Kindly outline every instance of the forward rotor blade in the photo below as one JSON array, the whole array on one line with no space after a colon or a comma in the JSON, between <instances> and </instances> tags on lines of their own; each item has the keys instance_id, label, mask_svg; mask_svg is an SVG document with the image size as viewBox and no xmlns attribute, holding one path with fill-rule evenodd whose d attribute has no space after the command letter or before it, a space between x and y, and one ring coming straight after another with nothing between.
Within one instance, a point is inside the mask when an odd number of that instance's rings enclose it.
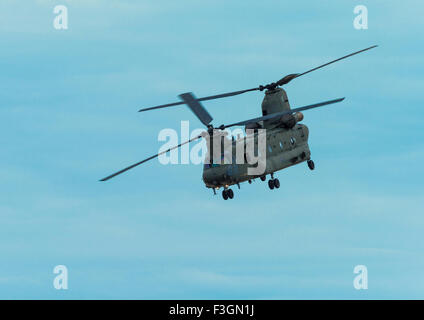
<instances>
[{"instance_id":1,"label":"forward rotor blade","mask_svg":"<svg viewBox=\"0 0 424 320\"><path fill-rule=\"evenodd\" d=\"M208 126L213 119L206 109L205 109L195 97L192 93L183 93L185 94L180 94L179 96L184 102L186 104L205 126Z\"/></svg>"},{"instance_id":2,"label":"forward rotor blade","mask_svg":"<svg viewBox=\"0 0 424 320\"><path fill-rule=\"evenodd\" d=\"M196 137L180 144L174 147L170 148L165 151L159 153L141 161L134 164L117 172L110 175L100 180L101 181L106 181L129 170L143 163L153 159L172 150L176 149L186 144L194 141L201 138L203 136L201 135L200 135Z\"/></svg>"},{"instance_id":3,"label":"forward rotor blade","mask_svg":"<svg viewBox=\"0 0 424 320\"><path fill-rule=\"evenodd\" d=\"M210 100L223 98L237 95L252 91L259 90L259 88L252 88L250 89L249 89L237 91L221 94L215 95L199 98L196 100L201 101L205 101ZM152 107L140 109L138 112L142 112L150 110L158 109L163 108L184 104L184 102L174 102L176 103L171 103Z\"/></svg>"},{"instance_id":4,"label":"forward rotor blade","mask_svg":"<svg viewBox=\"0 0 424 320\"><path fill-rule=\"evenodd\" d=\"M157 106L146 108L141 109L137 112L143 112L145 111L157 109L169 107L173 106L180 105L184 104L184 102L174 102L176 103L171 103Z\"/></svg>"},{"instance_id":5,"label":"forward rotor blade","mask_svg":"<svg viewBox=\"0 0 424 320\"><path fill-rule=\"evenodd\" d=\"M344 100L346 98L338 98L340 99L336 99L319 103L301 107L281 112L277 113L275 113L261 117L251 119L219 127L220 129L224 129L229 127L245 125L251 123L260 122L258 121L268 120L281 117L285 115L290 114L297 112L306 110L323 106L340 102Z\"/></svg>"},{"instance_id":6,"label":"forward rotor blade","mask_svg":"<svg viewBox=\"0 0 424 320\"><path fill-rule=\"evenodd\" d=\"M299 77L319 69L334 63L352 56L377 47L379 45L375 45L361 50L342 57L324 64L309 70L300 74L292 74L284 77L276 83L280 86L288 83L292 80Z\"/></svg>"}]
</instances>

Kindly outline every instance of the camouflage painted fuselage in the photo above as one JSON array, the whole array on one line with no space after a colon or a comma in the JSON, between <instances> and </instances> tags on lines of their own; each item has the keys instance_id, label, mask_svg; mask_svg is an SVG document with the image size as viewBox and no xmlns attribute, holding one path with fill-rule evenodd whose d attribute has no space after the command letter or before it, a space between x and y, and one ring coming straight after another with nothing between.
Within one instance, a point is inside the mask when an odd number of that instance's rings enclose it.
<instances>
[{"instance_id":1,"label":"camouflage painted fuselage","mask_svg":"<svg viewBox=\"0 0 424 320\"><path fill-rule=\"evenodd\" d=\"M266 130L266 166L263 174L255 175L248 175L248 168L255 166L247 163L239 164L235 163L235 155L231 164L205 164L203 172L203 180L207 187L214 188L225 187L270 174L283 169L310 159L310 152L308 144L308 139L309 131L306 125L301 124L297 124L291 129L278 128ZM233 141L234 149L236 149L235 145L238 141Z\"/></svg>"},{"instance_id":2,"label":"camouflage painted fuselage","mask_svg":"<svg viewBox=\"0 0 424 320\"><path fill-rule=\"evenodd\" d=\"M303 115L297 117L289 116L272 122L266 121L259 123L254 126L246 127L246 129L266 129L266 152L264 173L253 175L249 175L248 168L256 166L248 163L236 163L236 156L237 144L242 143L244 144L246 139L254 139L257 133L240 138L231 142L233 149L230 164L224 164L223 162L210 164L205 163L203 173L203 180L206 186L210 188L214 188L225 187L267 175L310 159L311 154L308 144L309 131L306 125L301 124L296 122L303 120ZM275 89L277 90L267 91L264 99L262 103L262 114L266 115L291 109L285 91L280 88Z\"/></svg>"}]
</instances>

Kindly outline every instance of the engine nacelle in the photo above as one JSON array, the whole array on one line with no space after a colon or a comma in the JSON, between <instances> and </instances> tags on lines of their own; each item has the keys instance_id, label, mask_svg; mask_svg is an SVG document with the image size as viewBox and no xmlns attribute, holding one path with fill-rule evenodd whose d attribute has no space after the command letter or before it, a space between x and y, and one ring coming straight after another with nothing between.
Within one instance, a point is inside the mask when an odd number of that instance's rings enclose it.
<instances>
[{"instance_id":1,"label":"engine nacelle","mask_svg":"<svg viewBox=\"0 0 424 320\"><path fill-rule=\"evenodd\" d=\"M296 124L304 119L303 113L299 112L295 112L297 113L285 115L282 117L281 118L281 125L279 126L286 128L286 129L290 129L294 127Z\"/></svg>"},{"instance_id":2,"label":"engine nacelle","mask_svg":"<svg viewBox=\"0 0 424 320\"><path fill-rule=\"evenodd\" d=\"M296 120L296 122L299 122L303 120L304 118L304 116L302 112L296 112L294 115L294 116Z\"/></svg>"}]
</instances>

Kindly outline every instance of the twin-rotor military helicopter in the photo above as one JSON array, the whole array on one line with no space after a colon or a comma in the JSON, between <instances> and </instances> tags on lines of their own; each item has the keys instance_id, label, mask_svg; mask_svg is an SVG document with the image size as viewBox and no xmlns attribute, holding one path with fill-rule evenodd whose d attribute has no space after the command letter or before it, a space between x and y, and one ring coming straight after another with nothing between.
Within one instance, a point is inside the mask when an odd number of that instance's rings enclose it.
<instances>
[{"instance_id":1,"label":"twin-rotor military helicopter","mask_svg":"<svg viewBox=\"0 0 424 320\"><path fill-rule=\"evenodd\" d=\"M260 178L263 182L269 174L268 186L271 190L280 188L280 181L273 176L275 172L306 161L310 170L314 170L315 165L311 158L311 154L308 143L309 130L306 125L299 123L304 117L301 111L341 102L344 98L336 99L292 109L291 110L286 91L280 87L294 79L336 62L376 47L373 46L350 54L299 74L289 74L276 82L249 89L210 96L197 98L191 93L186 93L179 95L181 101L142 109L138 111L140 112L186 104L207 129L204 133L180 144L127 167L100 180L105 181L125 172L143 163L184 145L202 138L206 138L207 144L207 153L203 170L203 180L207 188L212 188L215 194L217 189L223 188L222 195L224 200L233 199L234 193L230 186L237 185L240 189L240 183L247 181L251 183L253 179ZM239 95L252 91L265 91L265 96L262 103L262 116L255 118L226 125L215 127L211 124L213 118L199 102ZM229 155L224 155L224 150L220 149L221 157L212 156L214 147L213 139L219 138L220 144L227 134L224 130L235 126L244 126L247 133L253 129L254 133L241 138L229 140L235 151L238 144L246 145L246 139L257 139L257 129L265 129L266 135L266 149L264 170L259 174L249 174L250 163L237 163L237 161L224 161L226 157L235 160L235 155L232 151Z\"/></svg>"}]
</instances>

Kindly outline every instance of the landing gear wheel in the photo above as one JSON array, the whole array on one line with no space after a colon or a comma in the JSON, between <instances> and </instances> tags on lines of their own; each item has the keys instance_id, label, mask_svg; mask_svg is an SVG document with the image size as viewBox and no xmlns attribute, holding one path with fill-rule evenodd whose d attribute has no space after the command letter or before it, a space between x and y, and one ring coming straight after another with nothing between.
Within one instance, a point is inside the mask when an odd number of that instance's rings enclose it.
<instances>
[{"instance_id":1,"label":"landing gear wheel","mask_svg":"<svg viewBox=\"0 0 424 320\"><path fill-rule=\"evenodd\" d=\"M261 181L265 181L266 180L266 176L261 176L260 179Z\"/></svg>"},{"instance_id":2,"label":"landing gear wheel","mask_svg":"<svg viewBox=\"0 0 424 320\"><path fill-rule=\"evenodd\" d=\"M278 178L274 179L274 186L277 190L280 186L280 183L278 179L276 179Z\"/></svg>"},{"instance_id":3,"label":"landing gear wheel","mask_svg":"<svg viewBox=\"0 0 424 320\"><path fill-rule=\"evenodd\" d=\"M229 196L228 195L227 190L223 190L222 192L222 196L224 200L227 200Z\"/></svg>"},{"instance_id":4,"label":"landing gear wheel","mask_svg":"<svg viewBox=\"0 0 424 320\"><path fill-rule=\"evenodd\" d=\"M234 193L232 189L228 189L227 192L228 197L229 199L233 199L234 195Z\"/></svg>"},{"instance_id":5,"label":"landing gear wheel","mask_svg":"<svg viewBox=\"0 0 424 320\"><path fill-rule=\"evenodd\" d=\"M269 180L268 183L269 188L272 190L274 189L275 185L274 184L274 180Z\"/></svg>"},{"instance_id":6,"label":"landing gear wheel","mask_svg":"<svg viewBox=\"0 0 424 320\"><path fill-rule=\"evenodd\" d=\"M310 170L314 170L315 169L315 165L313 161L314 160L309 160L308 159L307 164Z\"/></svg>"}]
</instances>

